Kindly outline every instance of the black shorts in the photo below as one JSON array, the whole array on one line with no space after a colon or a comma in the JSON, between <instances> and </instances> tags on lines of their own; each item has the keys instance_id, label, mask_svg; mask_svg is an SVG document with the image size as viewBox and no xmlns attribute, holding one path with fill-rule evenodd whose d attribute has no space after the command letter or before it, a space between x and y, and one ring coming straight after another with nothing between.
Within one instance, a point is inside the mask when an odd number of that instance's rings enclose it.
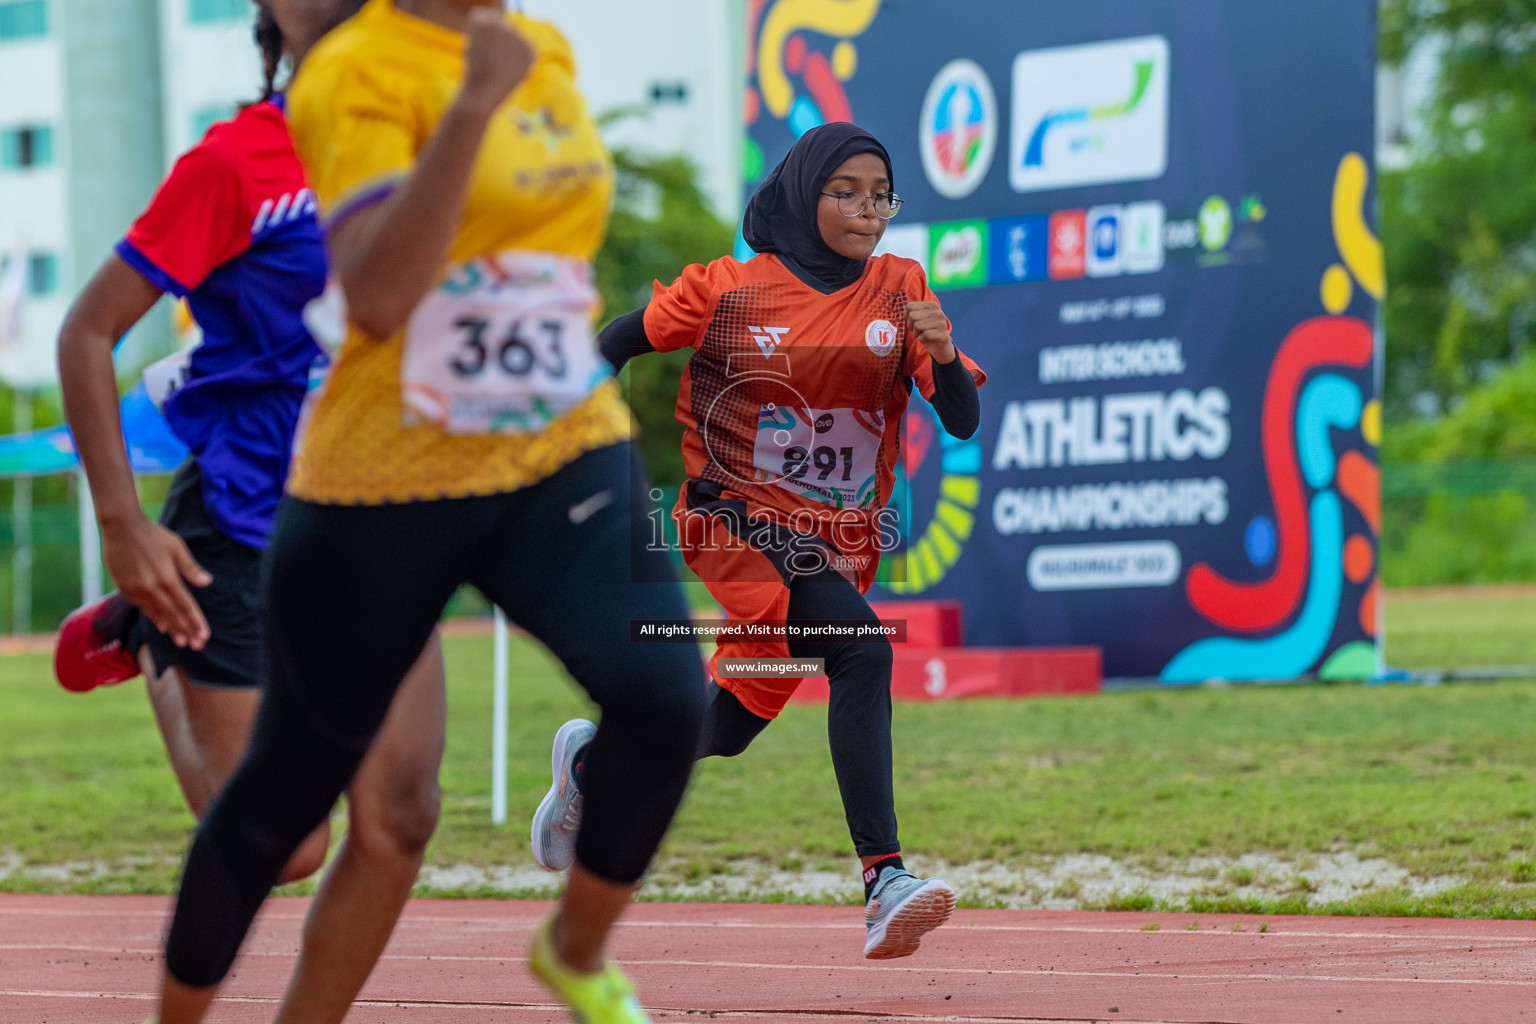
<instances>
[{"instance_id":1,"label":"black shorts","mask_svg":"<svg viewBox=\"0 0 1536 1024\"><path fill-rule=\"evenodd\" d=\"M195 458L189 458L176 471L158 522L184 539L194 559L214 577L207 587L188 586L210 627L210 639L200 652L178 646L141 614L129 637L133 650L149 647L157 675L178 666L192 682L212 686L246 688L261 686L265 633L260 597L260 569L263 552L232 539L209 519L202 496L202 475Z\"/></svg>"}]
</instances>

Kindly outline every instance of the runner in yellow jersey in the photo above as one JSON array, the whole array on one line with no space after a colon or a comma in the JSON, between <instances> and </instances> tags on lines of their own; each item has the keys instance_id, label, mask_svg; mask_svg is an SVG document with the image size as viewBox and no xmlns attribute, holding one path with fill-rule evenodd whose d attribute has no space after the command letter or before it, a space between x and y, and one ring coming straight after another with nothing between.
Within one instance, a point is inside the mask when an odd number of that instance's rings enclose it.
<instances>
[{"instance_id":1,"label":"runner in yellow jersey","mask_svg":"<svg viewBox=\"0 0 1536 1024\"><path fill-rule=\"evenodd\" d=\"M577 90L572 52L554 29L533 19L501 15L497 0L374 0L311 51L289 96L291 131L323 207L335 270L349 306L349 333L300 437L290 487L267 552L270 681L248 754L193 839L167 947L160 1024L201 1020L286 857L328 810L366 752L394 693L457 586L470 582L551 649L602 710L584 766L583 819L560 908L537 931L529 958L533 971L587 1024L637 1024L645 1018L626 979L604 956L605 941L670 824L691 771L705 696L701 666L687 649L633 648L629 620L686 618L686 605L665 552L648 549L644 474L629 443L631 420L592 337L597 300L590 262L603 238L612 192L612 166Z\"/></svg>"}]
</instances>

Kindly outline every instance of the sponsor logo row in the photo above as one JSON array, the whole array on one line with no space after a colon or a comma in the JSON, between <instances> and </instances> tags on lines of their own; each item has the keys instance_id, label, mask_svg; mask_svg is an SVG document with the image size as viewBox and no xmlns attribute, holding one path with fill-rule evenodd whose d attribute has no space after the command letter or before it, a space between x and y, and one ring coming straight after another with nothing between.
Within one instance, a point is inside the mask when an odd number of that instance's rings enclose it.
<instances>
[{"instance_id":1,"label":"sponsor logo row","mask_svg":"<svg viewBox=\"0 0 1536 1024\"><path fill-rule=\"evenodd\" d=\"M1220 266L1234 261L1227 250L1234 237L1234 216L1231 205L1221 196L1211 196L1193 217L1169 219L1163 203L1155 201L1108 205L1007 218L890 226L879 251L911 258L923 265L934 288L959 288L1027 282L1149 274L1161 271L1170 255L1197 253L1201 266ZM1239 207L1247 233L1238 239L1253 242L1243 250L1251 255L1259 243L1253 231L1263 215L1262 203L1250 195Z\"/></svg>"}]
</instances>

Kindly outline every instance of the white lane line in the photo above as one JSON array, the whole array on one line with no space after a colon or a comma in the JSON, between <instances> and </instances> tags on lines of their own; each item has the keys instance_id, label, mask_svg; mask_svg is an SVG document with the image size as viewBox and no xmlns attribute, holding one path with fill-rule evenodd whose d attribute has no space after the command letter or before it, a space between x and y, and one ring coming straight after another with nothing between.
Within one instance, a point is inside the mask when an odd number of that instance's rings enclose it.
<instances>
[{"instance_id":1,"label":"white lane line","mask_svg":"<svg viewBox=\"0 0 1536 1024\"><path fill-rule=\"evenodd\" d=\"M144 993L71 991L67 990L0 990L0 997L32 998L107 998L140 1001L152 1001L157 997ZM243 1001L238 997L231 997L230 1001ZM254 1000L275 1002L274 1000Z\"/></svg>"},{"instance_id":2,"label":"white lane line","mask_svg":"<svg viewBox=\"0 0 1536 1024\"><path fill-rule=\"evenodd\" d=\"M1098 1017L1064 1017L1042 1018L929 1016L880 1012L845 1011L741 1010L716 1010L712 1011L681 1011L686 1013L706 1015L710 1018L729 1018L746 1020L785 1019L808 1023L819 1020L846 1021L851 1017L863 1021L899 1021L917 1024L1112 1024L1169 1024L1243 1024L1243 1022L1217 1021L1156 1021L1140 1019L1121 1021L1117 1017L1110 1019Z\"/></svg>"},{"instance_id":3,"label":"white lane line","mask_svg":"<svg viewBox=\"0 0 1536 1024\"><path fill-rule=\"evenodd\" d=\"M756 1019L765 1016L786 1016L797 1021L813 1021L820 1018L838 1022L853 1016L871 1021L911 1021L915 1024L1112 1024L1179 1024L1244 1024L1240 1021L1149 1021L1139 1018L1123 1021L1119 1018L1104 1018L1100 1016L933 1016L922 1013L872 1013L865 1010L704 1010L711 1016L743 1016L747 1019Z\"/></svg>"},{"instance_id":4,"label":"white lane line","mask_svg":"<svg viewBox=\"0 0 1536 1024\"><path fill-rule=\"evenodd\" d=\"M156 959L162 954L159 948L144 949L58 944L0 944L0 952L66 952ZM379 958L385 960L421 962L480 962L496 964L526 962L526 956L502 956L386 953ZM240 958L297 958L297 950L278 951L241 949Z\"/></svg>"},{"instance_id":5,"label":"white lane line","mask_svg":"<svg viewBox=\"0 0 1536 1024\"><path fill-rule=\"evenodd\" d=\"M25 951L52 952L57 951L95 953L123 955L158 955L159 950L148 950L128 949L121 947L105 947L70 944L38 942L39 943L0 943L0 951Z\"/></svg>"},{"instance_id":6,"label":"white lane line","mask_svg":"<svg viewBox=\"0 0 1536 1024\"><path fill-rule=\"evenodd\" d=\"M672 964L709 967L826 970L921 971L944 973L1012 973L1035 974L1065 973L1060 971L1001 968L992 969L907 965L770 963L762 961L710 961L626 958L624 963L654 965ZM41 943L0 943L0 951L29 952L75 952L107 955L157 957L162 953L158 947L149 948ZM498 964L527 962L527 957L522 955L450 954L386 952L379 959L406 962L457 962ZM297 956L296 949L272 950L251 949L241 951L241 957L290 958ZM1449 952L1443 949L1424 948L1415 951L1422 953ZM1376 955L1381 951L1352 951L1350 955ZM1536 983L1535 977L1529 982L1499 982L1506 984Z\"/></svg>"},{"instance_id":7,"label":"white lane line","mask_svg":"<svg viewBox=\"0 0 1536 1024\"><path fill-rule=\"evenodd\" d=\"M75 945L33 944L0 944L0 951L33 952L68 952L123 956L140 956L152 959L160 957L160 948L144 949ZM526 962L527 956L450 955L428 954L386 953L379 959L418 962L479 962L497 964ZM240 958L296 958L298 951L244 950L240 954Z\"/></svg>"},{"instance_id":8,"label":"white lane line","mask_svg":"<svg viewBox=\"0 0 1536 1024\"><path fill-rule=\"evenodd\" d=\"M1521 980L1513 979L1411 978L1387 975L1366 977L1321 975L1169 973L1168 969L1179 965L1163 965L1164 971L1116 971L1104 972L1008 968L971 968L900 964L827 963L819 964L624 958L624 964L650 966L684 966L733 969L902 972L929 975L952 974L988 974L1033 976L1134 977L1233 980L1281 980L1288 979L1349 982L1448 984L1536 985L1536 977ZM479 963L495 965L525 964L528 957L520 955L475 955L386 953L379 960L412 963ZM0 951L56 951L149 958L159 958L159 949L127 949L115 947L0 944ZM296 951L242 950L241 958L296 958ZM1184 965L1183 970L1190 970L1195 965Z\"/></svg>"},{"instance_id":9,"label":"white lane line","mask_svg":"<svg viewBox=\"0 0 1536 1024\"><path fill-rule=\"evenodd\" d=\"M1351 932L1307 931L1271 928L1267 932L1251 931L1234 932L1227 928L1188 929L1182 925L1172 924L1149 930L1140 925L1128 925L1124 927L1035 925L969 925L953 920L945 928L944 935L959 932L1005 932L1056 934L1084 934L1164 936L1217 936L1232 940L1264 938L1336 938L1409 940L1420 941L1429 940L1520 943L1536 945L1536 923L1529 923L1530 934L1522 936L1462 935L1429 931L1417 932L1407 929L1394 932ZM619 928L699 928L813 930L846 930L857 925L843 924L809 924L734 922L675 922L619 921Z\"/></svg>"},{"instance_id":10,"label":"white lane line","mask_svg":"<svg viewBox=\"0 0 1536 1024\"><path fill-rule=\"evenodd\" d=\"M642 960L628 959L623 962L630 965L715 967L739 969L898 972L927 975L944 974L995 975L1041 977L1060 976L1075 977L1130 978L1200 982L1215 981L1306 981L1339 983L1465 985L1536 988L1536 980L1395 977L1387 976L1343 976L1259 973L1177 973L1140 971L1085 971L996 968L899 967L856 964L838 965L770 964L747 962L674 960Z\"/></svg>"},{"instance_id":11,"label":"white lane line","mask_svg":"<svg viewBox=\"0 0 1536 1024\"><path fill-rule=\"evenodd\" d=\"M1100 971L1006 968L969 968L913 965L835 964L794 964L730 961L705 961L678 959L628 959L623 961L627 966L717 968L751 971L876 972L884 974L900 973L928 977L943 975L987 975L1029 977L1072 977L1159 980L1177 980L1196 983L1230 981L1264 981L1391 985L1462 985L1492 987L1536 988L1536 978L1502 979L1451 977L1410 977L1386 975L1346 975L1192 971L1188 966L1165 965L1163 970L1124 970ZM483 963L501 965L527 963L527 957L447 956L399 954L385 954L380 960L422 963L437 962ZM294 953L246 952L245 957L293 957ZM139 951L98 950L133 955Z\"/></svg>"},{"instance_id":12,"label":"white lane line","mask_svg":"<svg viewBox=\"0 0 1536 1024\"><path fill-rule=\"evenodd\" d=\"M479 1008L502 1010L521 1009L545 1012L568 1010L564 1004L478 1001L453 1001L361 998L354 1001L354 1006L373 1007ZM73 991L63 990L0 990L0 997L76 999L118 999L138 1001L153 1001L158 997L145 993ZM277 997L257 996L221 996L216 1001L224 1003L275 1005L280 1001Z\"/></svg>"},{"instance_id":13,"label":"white lane line","mask_svg":"<svg viewBox=\"0 0 1536 1024\"><path fill-rule=\"evenodd\" d=\"M741 1009L698 1010L651 1005L646 1008L653 1013L753 1019L767 1017L786 1017L807 1021L822 1019L842 1020L851 1017L869 1020L896 1020L924 1024L1109 1024L1103 1017L1035 1017L932 1015L850 1009L844 1010ZM359 1007L382 1008L467 1009L505 1011L565 1012L568 1008L562 1004L513 1002L359 999L353 1005ZM153 1002L156 996L140 993L33 990L0 991L0 997L70 999L117 999L144 1002ZM279 1001L274 997L246 996L220 996L218 1002L247 1004L274 1005ZM1221 1021L1173 1021L1140 1019L1116 1020L1116 1024L1234 1024Z\"/></svg>"},{"instance_id":14,"label":"white lane line","mask_svg":"<svg viewBox=\"0 0 1536 1024\"><path fill-rule=\"evenodd\" d=\"M1175 923L1159 924L1159 929L1149 930L1140 925L1108 926L1058 925L997 925L953 923L947 926L945 935L958 931L971 932L1169 936L1219 936L1227 940L1297 938L1320 939L1361 939L1523 944L1536 945L1536 922L1497 922L1506 928L1523 925L1530 934L1512 935L1418 931L1409 928L1382 932L1293 930L1282 924L1263 933L1253 929L1235 933L1228 928L1188 929ZM662 921L619 921L617 926L622 929L701 929L803 931L845 931L862 923L850 917L849 923L810 923L688 920ZM531 933L542 917L504 919L407 914L401 917L401 924L447 924L461 930L471 926L478 933L512 932L518 934ZM75 916L97 918L104 916L101 911L17 909L0 908L0 915L31 914L40 918ZM303 921L304 913L271 912L262 914L258 922ZM109 916L167 918L164 911L113 911ZM1190 915L1196 919L1212 915Z\"/></svg>"}]
</instances>

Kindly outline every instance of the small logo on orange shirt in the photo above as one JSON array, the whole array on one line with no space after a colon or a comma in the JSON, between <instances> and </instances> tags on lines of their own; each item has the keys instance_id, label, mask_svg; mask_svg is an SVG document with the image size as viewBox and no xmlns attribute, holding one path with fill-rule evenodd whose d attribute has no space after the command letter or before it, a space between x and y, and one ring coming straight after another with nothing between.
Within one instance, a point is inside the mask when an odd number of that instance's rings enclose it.
<instances>
[{"instance_id":1,"label":"small logo on orange shirt","mask_svg":"<svg viewBox=\"0 0 1536 1024\"><path fill-rule=\"evenodd\" d=\"M889 322L885 320L877 320L870 323L866 330L866 343L869 349L879 356L884 356L890 353L895 346L897 335L896 328Z\"/></svg>"},{"instance_id":2,"label":"small logo on orange shirt","mask_svg":"<svg viewBox=\"0 0 1536 1024\"><path fill-rule=\"evenodd\" d=\"M783 327L762 327L748 326L751 337L755 340L764 356L771 356L783 340L783 336L789 332L791 328Z\"/></svg>"}]
</instances>

